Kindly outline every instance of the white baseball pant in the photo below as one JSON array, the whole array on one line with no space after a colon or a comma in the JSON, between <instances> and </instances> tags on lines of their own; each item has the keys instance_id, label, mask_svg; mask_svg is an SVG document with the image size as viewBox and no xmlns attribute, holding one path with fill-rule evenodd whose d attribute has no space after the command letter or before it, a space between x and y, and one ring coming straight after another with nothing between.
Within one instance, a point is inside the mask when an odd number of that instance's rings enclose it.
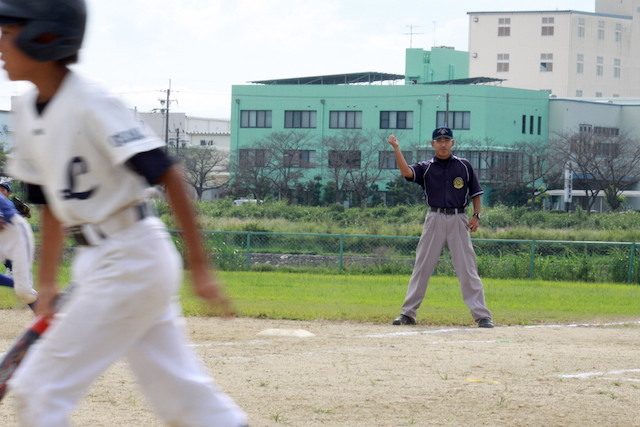
<instances>
[{"instance_id":1,"label":"white baseball pant","mask_svg":"<svg viewBox=\"0 0 640 427\"><path fill-rule=\"evenodd\" d=\"M125 357L157 414L170 426L241 426L247 424L246 415L230 398L216 387L188 344L184 331L179 325L181 318L174 296L181 283L182 262L164 226L156 217L143 220L105 240L102 245L80 248L73 265L73 282L75 286L70 298L43 337L31 348L9 385L16 397L18 417L22 426L53 427L68 426L70 413L95 379L119 358Z\"/></svg>"}]
</instances>

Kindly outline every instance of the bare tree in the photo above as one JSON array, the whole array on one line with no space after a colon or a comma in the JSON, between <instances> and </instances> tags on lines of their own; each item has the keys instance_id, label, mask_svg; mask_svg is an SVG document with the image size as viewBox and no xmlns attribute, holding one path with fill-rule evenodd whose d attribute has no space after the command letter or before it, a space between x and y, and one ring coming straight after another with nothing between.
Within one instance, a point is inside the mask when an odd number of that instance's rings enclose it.
<instances>
[{"instance_id":1,"label":"bare tree","mask_svg":"<svg viewBox=\"0 0 640 427\"><path fill-rule=\"evenodd\" d=\"M613 211L619 210L623 202L622 191L632 188L640 181L640 141L628 138L625 134L599 141L596 145L596 149L602 156L601 161L596 162L595 169L597 178L604 184L603 189L607 203Z\"/></svg>"},{"instance_id":2,"label":"bare tree","mask_svg":"<svg viewBox=\"0 0 640 427\"><path fill-rule=\"evenodd\" d=\"M601 191L605 193L605 198L611 209L616 210L620 208L622 201L620 196L623 191L636 185L640 179L640 142L623 135L598 135L591 132L580 132L571 134L560 134L556 140L551 142L553 156L564 162L570 162L573 172L574 188L586 190L587 196L586 210L590 213Z\"/></svg>"},{"instance_id":3,"label":"bare tree","mask_svg":"<svg viewBox=\"0 0 640 427\"><path fill-rule=\"evenodd\" d=\"M228 170L228 161L229 157L228 153L219 150L215 148L190 147L184 149L180 152L180 156L183 160L184 168L187 180L196 192L198 200L201 200L204 192L209 189L216 188L227 183L227 179L224 182L216 181L219 176Z\"/></svg>"},{"instance_id":4,"label":"bare tree","mask_svg":"<svg viewBox=\"0 0 640 427\"><path fill-rule=\"evenodd\" d=\"M268 153L264 167L268 170L267 174L273 181L274 188L277 192L277 199L293 200L296 187L304 175L303 170L315 167L315 150L309 149L313 144L311 135L307 132L292 130L284 132L273 132L261 140L257 141L256 147Z\"/></svg>"},{"instance_id":5,"label":"bare tree","mask_svg":"<svg viewBox=\"0 0 640 427\"><path fill-rule=\"evenodd\" d=\"M260 200L264 200L269 198L273 192L274 184L273 170L264 166L270 163L271 154L268 150L248 148L240 150L238 158L233 163L231 167L233 174L233 179L230 190L232 194L241 197L252 196L256 199Z\"/></svg>"},{"instance_id":6,"label":"bare tree","mask_svg":"<svg viewBox=\"0 0 640 427\"><path fill-rule=\"evenodd\" d=\"M365 132L357 130L346 130L336 135L325 138L322 145L324 149L322 156L329 172L329 176L335 186L335 203L343 201L346 192L352 192L358 204L365 206L370 196L378 190L375 183L382 173L379 163L379 153L387 148L386 135L374 132Z\"/></svg>"}]
</instances>

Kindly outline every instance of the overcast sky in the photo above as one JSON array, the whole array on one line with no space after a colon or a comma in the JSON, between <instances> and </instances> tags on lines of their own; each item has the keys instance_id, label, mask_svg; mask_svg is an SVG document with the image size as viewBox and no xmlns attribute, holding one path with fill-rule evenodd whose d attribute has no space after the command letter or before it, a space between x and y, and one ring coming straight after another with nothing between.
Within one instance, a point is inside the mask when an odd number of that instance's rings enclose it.
<instances>
[{"instance_id":1,"label":"overcast sky","mask_svg":"<svg viewBox=\"0 0 640 427\"><path fill-rule=\"evenodd\" d=\"M199 117L230 118L231 85L266 79L368 71L404 74L404 52L409 46L429 49L433 46L451 46L458 50L468 50L468 12L520 10L576 10L594 12L595 0L539 0L532 2L517 0L322 0L87 0L89 11L88 29L80 62L75 69L101 82L121 96L128 105L142 111L159 108L171 81L171 110ZM0 109L10 109L10 97L25 90L28 85L8 82L3 71L0 86Z\"/></svg>"}]
</instances>

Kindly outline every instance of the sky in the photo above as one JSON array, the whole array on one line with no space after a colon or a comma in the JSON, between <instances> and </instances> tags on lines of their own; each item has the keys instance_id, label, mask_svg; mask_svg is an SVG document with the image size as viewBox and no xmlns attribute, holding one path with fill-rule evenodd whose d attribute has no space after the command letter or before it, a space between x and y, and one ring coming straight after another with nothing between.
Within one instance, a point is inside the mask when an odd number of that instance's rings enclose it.
<instances>
[{"instance_id":1,"label":"sky","mask_svg":"<svg viewBox=\"0 0 640 427\"><path fill-rule=\"evenodd\" d=\"M466 51L468 46L468 12L524 10L575 10L594 12L595 0L538 0L531 2L516 0L322 0L87 0L89 19L83 48L75 70L103 84L111 91L119 95L128 106L144 112L161 107L170 87L170 112L185 112L188 116L226 119L230 118L232 85L241 85L258 80L370 71L403 74L405 49L411 47L429 49L433 46L447 46ZM28 82L8 82L3 70L0 74L0 109L10 110L10 98L29 89Z\"/></svg>"}]
</instances>

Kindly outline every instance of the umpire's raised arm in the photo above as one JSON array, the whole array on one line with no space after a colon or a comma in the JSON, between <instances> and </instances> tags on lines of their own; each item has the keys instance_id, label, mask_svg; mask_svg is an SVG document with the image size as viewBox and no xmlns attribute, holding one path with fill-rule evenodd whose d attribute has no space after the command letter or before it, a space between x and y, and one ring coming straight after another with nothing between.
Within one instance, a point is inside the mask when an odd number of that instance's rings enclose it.
<instances>
[{"instance_id":1,"label":"umpire's raised arm","mask_svg":"<svg viewBox=\"0 0 640 427\"><path fill-rule=\"evenodd\" d=\"M396 137L392 133L389 137L388 141L394 149L397 164L400 171L403 176L408 179L413 179L414 175L413 171L408 165L400 149L398 141Z\"/></svg>"}]
</instances>

